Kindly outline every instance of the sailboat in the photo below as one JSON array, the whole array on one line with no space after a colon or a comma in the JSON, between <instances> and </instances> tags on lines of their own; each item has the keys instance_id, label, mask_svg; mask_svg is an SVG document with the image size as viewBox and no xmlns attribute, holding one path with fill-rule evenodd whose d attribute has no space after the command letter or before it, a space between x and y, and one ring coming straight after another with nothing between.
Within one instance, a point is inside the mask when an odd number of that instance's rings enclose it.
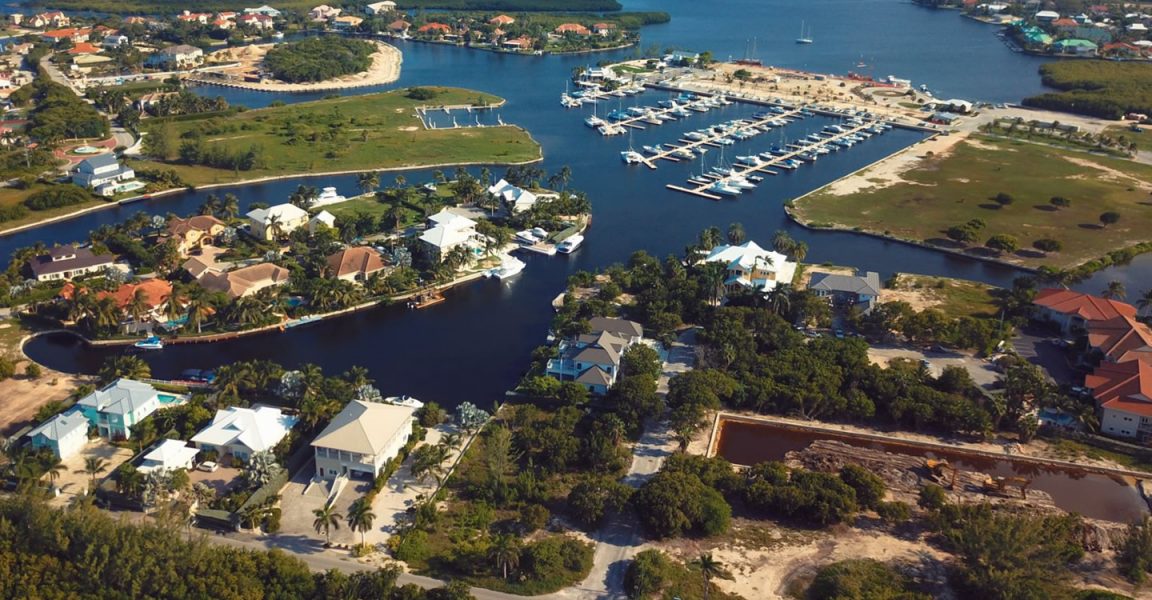
<instances>
[{"instance_id":1,"label":"sailboat","mask_svg":"<svg viewBox=\"0 0 1152 600\"><path fill-rule=\"evenodd\" d=\"M813 40L811 36L811 32L810 27L806 35L804 21L802 21L800 36L795 40L797 44L812 44Z\"/></svg>"},{"instance_id":2,"label":"sailboat","mask_svg":"<svg viewBox=\"0 0 1152 600\"><path fill-rule=\"evenodd\" d=\"M634 164L644 162L644 156L634 150L632 143L632 131L629 129L629 150L621 152L621 158L625 164Z\"/></svg>"}]
</instances>

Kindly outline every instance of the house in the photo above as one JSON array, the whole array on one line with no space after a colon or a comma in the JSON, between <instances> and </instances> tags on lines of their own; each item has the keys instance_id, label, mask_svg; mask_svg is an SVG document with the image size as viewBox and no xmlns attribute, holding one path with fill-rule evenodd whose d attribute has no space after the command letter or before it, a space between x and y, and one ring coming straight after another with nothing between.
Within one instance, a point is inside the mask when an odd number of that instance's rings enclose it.
<instances>
[{"instance_id":1,"label":"house","mask_svg":"<svg viewBox=\"0 0 1152 600\"><path fill-rule=\"evenodd\" d=\"M281 11L267 5L264 5L257 8L247 8L243 9L243 13L247 15L257 14L272 18L279 18L281 15Z\"/></svg>"},{"instance_id":2,"label":"house","mask_svg":"<svg viewBox=\"0 0 1152 600\"><path fill-rule=\"evenodd\" d=\"M643 330L639 324L622 319L600 317L589 320L590 332L561 342L558 349L559 357L548 360L546 374L562 381L573 381L585 387L593 394L602 395L618 380L622 355L627 348L641 341Z\"/></svg>"},{"instance_id":3,"label":"house","mask_svg":"<svg viewBox=\"0 0 1152 600\"><path fill-rule=\"evenodd\" d=\"M1119 363L1137 359L1152 362L1152 329L1132 316L1119 316L1109 320L1089 322L1087 326L1088 338L1088 346L1092 349L1100 352L1108 362Z\"/></svg>"},{"instance_id":4,"label":"house","mask_svg":"<svg viewBox=\"0 0 1152 600\"><path fill-rule=\"evenodd\" d=\"M320 5L311 9L308 14L309 18L313 21L326 21L336 17L342 13L342 9L326 5Z\"/></svg>"},{"instance_id":5,"label":"house","mask_svg":"<svg viewBox=\"0 0 1152 600\"><path fill-rule=\"evenodd\" d=\"M226 272L209 269L200 276L198 280L202 287L211 291L224 293L233 298L250 296L266 288L287 283L291 273L286 269L272 263L261 263Z\"/></svg>"},{"instance_id":6,"label":"house","mask_svg":"<svg viewBox=\"0 0 1152 600\"><path fill-rule=\"evenodd\" d=\"M118 35L108 35L103 39L102 44L105 49L114 49L131 45L130 39L126 36L117 34Z\"/></svg>"},{"instance_id":7,"label":"house","mask_svg":"<svg viewBox=\"0 0 1152 600\"><path fill-rule=\"evenodd\" d=\"M330 479L342 476L373 481L388 462L395 457L408 441L413 429L416 411L414 407L355 400L346 405L343 409L313 441L311 445L315 450L316 477Z\"/></svg>"},{"instance_id":8,"label":"house","mask_svg":"<svg viewBox=\"0 0 1152 600\"><path fill-rule=\"evenodd\" d=\"M502 14L489 19L488 23L498 27L510 25L517 21L512 17L507 15Z\"/></svg>"},{"instance_id":9,"label":"house","mask_svg":"<svg viewBox=\"0 0 1152 600\"><path fill-rule=\"evenodd\" d=\"M1035 20L1040 23L1051 23L1060 18L1059 12L1045 10L1037 12L1034 16Z\"/></svg>"},{"instance_id":10,"label":"house","mask_svg":"<svg viewBox=\"0 0 1152 600\"><path fill-rule=\"evenodd\" d=\"M91 157L80 162L77 166L72 181L77 185L91 189L102 195L109 196L113 195L119 191L122 183L131 181L135 179L135 171L129 167L121 165L114 154L108 153Z\"/></svg>"},{"instance_id":11,"label":"house","mask_svg":"<svg viewBox=\"0 0 1152 600\"><path fill-rule=\"evenodd\" d=\"M363 18L355 16L339 16L332 20L333 28L339 31L353 31L359 28L364 20Z\"/></svg>"},{"instance_id":12,"label":"house","mask_svg":"<svg viewBox=\"0 0 1152 600\"><path fill-rule=\"evenodd\" d=\"M177 19L183 22L202 24L207 24L212 16L210 13L194 13L184 9L181 14L177 16Z\"/></svg>"},{"instance_id":13,"label":"house","mask_svg":"<svg viewBox=\"0 0 1152 600\"><path fill-rule=\"evenodd\" d=\"M75 277L102 272L107 268L113 266L113 255L95 255L89 248L79 248L72 246L61 246L52 249L46 254L38 256L29 261L29 268L33 277L38 281L47 281L70 280Z\"/></svg>"},{"instance_id":14,"label":"house","mask_svg":"<svg viewBox=\"0 0 1152 600\"><path fill-rule=\"evenodd\" d=\"M40 36L41 41L46 44L53 45L57 44L65 40L68 40L75 44L89 41L91 30L86 28L67 28L43 32Z\"/></svg>"},{"instance_id":15,"label":"house","mask_svg":"<svg viewBox=\"0 0 1152 600\"><path fill-rule=\"evenodd\" d=\"M1097 54L1098 50L1098 45L1086 39L1082 39L1071 38L1057 41L1052 44L1052 51L1063 54L1072 54L1082 56L1093 56Z\"/></svg>"},{"instance_id":16,"label":"house","mask_svg":"<svg viewBox=\"0 0 1152 600\"><path fill-rule=\"evenodd\" d=\"M1074 18L1065 17L1054 20L1050 23L1052 27L1059 30L1073 30L1080 25Z\"/></svg>"},{"instance_id":17,"label":"house","mask_svg":"<svg viewBox=\"0 0 1152 600\"><path fill-rule=\"evenodd\" d=\"M160 238L159 243L163 244L171 240L175 242L176 248L182 258L187 258L191 253L200 249L205 245L212 245L220 234L227 228L227 224L212 215L197 215L187 218L172 217L169 221L165 232Z\"/></svg>"},{"instance_id":18,"label":"house","mask_svg":"<svg viewBox=\"0 0 1152 600\"><path fill-rule=\"evenodd\" d=\"M58 414L49 419L28 433L32 449L49 449L59 460L64 460L73 456L80 452L87 443L88 437L89 424L83 415L73 412L65 414Z\"/></svg>"},{"instance_id":19,"label":"house","mask_svg":"<svg viewBox=\"0 0 1152 600\"><path fill-rule=\"evenodd\" d=\"M397 7L396 3L390 0L386 0L369 4L364 7L364 12L369 15L375 16L395 11Z\"/></svg>"},{"instance_id":20,"label":"house","mask_svg":"<svg viewBox=\"0 0 1152 600\"><path fill-rule=\"evenodd\" d=\"M820 272L813 272L807 288L812 291L818 296L830 298L835 304L843 306L859 307L865 312L870 311L879 298L881 287L878 273L869 271L862 276L858 275L845 275Z\"/></svg>"},{"instance_id":21,"label":"house","mask_svg":"<svg viewBox=\"0 0 1152 600\"><path fill-rule=\"evenodd\" d=\"M112 292L104 291L96 292L97 299L109 298L113 299L122 316L122 322L127 333L134 333L142 331L150 331L152 321L160 318L161 310L168 302L172 294L172 285L164 279L154 278L135 283L125 283ZM135 300L138 294L142 300L142 307L135 307ZM138 318L134 312L141 309L144 311ZM62 296L66 290L62 289ZM69 283L65 287L73 285Z\"/></svg>"},{"instance_id":22,"label":"house","mask_svg":"<svg viewBox=\"0 0 1152 600\"><path fill-rule=\"evenodd\" d=\"M536 204L539 199L537 195L509 183L506 180L502 179L487 189L489 193L500 198L509 208L514 213L519 213L529 209Z\"/></svg>"},{"instance_id":23,"label":"house","mask_svg":"<svg viewBox=\"0 0 1152 600\"><path fill-rule=\"evenodd\" d=\"M593 33L586 27L580 24L574 23L564 23L555 28L554 32L559 35L563 35L572 34L580 36L588 36Z\"/></svg>"},{"instance_id":24,"label":"house","mask_svg":"<svg viewBox=\"0 0 1152 600\"><path fill-rule=\"evenodd\" d=\"M613 34L616 28L615 24L611 23L596 23L591 28L591 32L602 37L607 37Z\"/></svg>"},{"instance_id":25,"label":"house","mask_svg":"<svg viewBox=\"0 0 1152 600\"><path fill-rule=\"evenodd\" d=\"M419 238L424 245L437 260L442 260L449 252L459 247L467 247L474 250L480 248L479 237L476 231L476 222L452 212L447 209L443 209L430 217L428 227Z\"/></svg>"},{"instance_id":26,"label":"house","mask_svg":"<svg viewBox=\"0 0 1152 600\"><path fill-rule=\"evenodd\" d=\"M263 14L246 14L237 18L237 25L244 27L250 27L258 29L269 29L274 27L274 18Z\"/></svg>"},{"instance_id":27,"label":"house","mask_svg":"<svg viewBox=\"0 0 1152 600\"><path fill-rule=\"evenodd\" d=\"M411 24L402 19L398 19L387 25L387 30L392 33L399 34L404 34L411 28Z\"/></svg>"},{"instance_id":28,"label":"house","mask_svg":"<svg viewBox=\"0 0 1152 600\"><path fill-rule=\"evenodd\" d=\"M705 261L724 264L726 268L726 278L724 285L730 291L741 289L748 289L759 292L767 292L773 290L780 282L791 284L798 264L788 261L784 254L763 249L752 240L740 245L723 245L713 248Z\"/></svg>"},{"instance_id":29,"label":"house","mask_svg":"<svg viewBox=\"0 0 1152 600\"><path fill-rule=\"evenodd\" d=\"M385 271L387 267L380 253L371 247L363 246L357 246L344 249L327 257L328 273L332 278L353 282L365 280L373 274Z\"/></svg>"},{"instance_id":30,"label":"house","mask_svg":"<svg viewBox=\"0 0 1152 600\"><path fill-rule=\"evenodd\" d=\"M256 209L249 212L246 216L250 223L250 233L255 237L268 241L287 235L307 224L309 216L306 211L290 203L285 203L266 208Z\"/></svg>"},{"instance_id":31,"label":"house","mask_svg":"<svg viewBox=\"0 0 1152 600\"><path fill-rule=\"evenodd\" d=\"M298 418L283 413L279 408L261 405L257 405L251 408L231 407L217 411L215 416L210 424L192 437L191 442L204 452L216 452L219 456L230 455L241 461L247 462L254 453L270 451L281 441L296 424Z\"/></svg>"},{"instance_id":32,"label":"house","mask_svg":"<svg viewBox=\"0 0 1152 600\"><path fill-rule=\"evenodd\" d=\"M160 49L149 56L148 61L150 65L159 66L170 68L183 68L194 67L202 60L204 55L203 50L197 47L184 44L180 44Z\"/></svg>"},{"instance_id":33,"label":"house","mask_svg":"<svg viewBox=\"0 0 1152 600\"><path fill-rule=\"evenodd\" d=\"M323 227L334 229L336 228L336 217L327 211L323 210L308 220L308 230L310 234L315 234Z\"/></svg>"},{"instance_id":34,"label":"house","mask_svg":"<svg viewBox=\"0 0 1152 600\"><path fill-rule=\"evenodd\" d=\"M166 399L170 402L177 397L170 395L161 395L157 390L147 383L121 378L78 400L73 410L80 412L87 420L89 425L97 430L100 436L113 440L130 439L132 427L160 408Z\"/></svg>"},{"instance_id":35,"label":"house","mask_svg":"<svg viewBox=\"0 0 1152 600\"><path fill-rule=\"evenodd\" d=\"M446 35L452 33L452 27L446 24L435 22L428 23L418 28L416 33L428 35L433 37Z\"/></svg>"},{"instance_id":36,"label":"house","mask_svg":"<svg viewBox=\"0 0 1152 600\"><path fill-rule=\"evenodd\" d=\"M1100 413L1100 432L1108 435L1137 439L1141 442L1147 442L1152 436L1152 365L1142 360L1135 360L1117 364L1103 364L1085 379L1085 387L1090 389Z\"/></svg>"},{"instance_id":37,"label":"house","mask_svg":"<svg viewBox=\"0 0 1152 600\"><path fill-rule=\"evenodd\" d=\"M59 11L52 11L38 14L27 20L27 25L37 28L51 27L56 28L62 28L67 27L71 24L70 17Z\"/></svg>"},{"instance_id":38,"label":"house","mask_svg":"<svg viewBox=\"0 0 1152 600\"><path fill-rule=\"evenodd\" d=\"M236 22L233 20L220 18L216 18L211 24L216 28L222 30L231 30L236 26Z\"/></svg>"},{"instance_id":39,"label":"house","mask_svg":"<svg viewBox=\"0 0 1152 600\"><path fill-rule=\"evenodd\" d=\"M1059 288L1047 288L1039 291L1033 299L1033 317L1039 320L1049 322L1059 326L1061 332L1065 334L1084 331L1091 321L1106 321L1120 317L1136 317L1137 308L1127 303Z\"/></svg>"},{"instance_id":40,"label":"house","mask_svg":"<svg viewBox=\"0 0 1152 600\"><path fill-rule=\"evenodd\" d=\"M513 39L505 39L500 44L502 48L513 50L521 50L533 47L533 39L527 36L521 36Z\"/></svg>"},{"instance_id":41,"label":"house","mask_svg":"<svg viewBox=\"0 0 1152 600\"><path fill-rule=\"evenodd\" d=\"M68 54L73 56L88 55L95 54L101 52L102 48L87 42L82 42L75 45L67 51Z\"/></svg>"},{"instance_id":42,"label":"house","mask_svg":"<svg viewBox=\"0 0 1152 600\"><path fill-rule=\"evenodd\" d=\"M157 471L173 471L179 469L192 470L196 455L200 452L197 448L188 446L186 442L176 439L166 439L144 456L141 463L137 468L137 472L146 473Z\"/></svg>"}]
</instances>

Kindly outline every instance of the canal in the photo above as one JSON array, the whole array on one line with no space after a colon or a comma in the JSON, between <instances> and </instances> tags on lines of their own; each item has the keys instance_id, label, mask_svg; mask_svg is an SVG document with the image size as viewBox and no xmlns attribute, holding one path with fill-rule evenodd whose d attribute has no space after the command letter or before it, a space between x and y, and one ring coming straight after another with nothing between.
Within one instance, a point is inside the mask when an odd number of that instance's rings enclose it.
<instances>
[{"instance_id":1,"label":"canal","mask_svg":"<svg viewBox=\"0 0 1152 600\"><path fill-rule=\"evenodd\" d=\"M1122 478L1064 468L1044 466L1005 459L995 459L958 452L936 451L910 445L883 443L830 432L814 432L786 429L768 424L722 419L719 428L716 454L735 464L752 465L768 461L783 461L787 452L803 450L816 440L835 440L854 446L928 458L944 458L960 470L980 472L996 476L1019 476L1033 481L1030 487L1049 493L1059 508L1093 518L1121 522L1131 522L1148 513L1148 506L1136 488Z\"/></svg>"}]
</instances>

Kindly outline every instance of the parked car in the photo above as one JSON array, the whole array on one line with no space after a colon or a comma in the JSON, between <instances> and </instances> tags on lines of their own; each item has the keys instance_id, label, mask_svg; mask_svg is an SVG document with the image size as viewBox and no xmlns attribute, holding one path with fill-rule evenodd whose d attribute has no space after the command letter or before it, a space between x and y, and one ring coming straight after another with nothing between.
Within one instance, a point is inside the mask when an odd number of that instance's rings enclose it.
<instances>
[{"instance_id":1,"label":"parked car","mask_svg":"<svg viewBox=\"0 0 1152 600\"><path fill-rule=\"evenodd\" d=\"M219 467L218 463L211 461L204 461L197 466L198 470L206 472L215 472Z\"/></svg>"}]
</instances>

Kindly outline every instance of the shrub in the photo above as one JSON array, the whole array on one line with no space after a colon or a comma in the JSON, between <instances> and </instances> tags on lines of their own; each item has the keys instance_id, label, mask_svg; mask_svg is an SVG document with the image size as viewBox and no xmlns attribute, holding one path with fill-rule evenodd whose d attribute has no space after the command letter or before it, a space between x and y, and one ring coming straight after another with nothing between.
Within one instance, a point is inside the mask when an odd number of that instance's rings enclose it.
<instances>
[{"instance_id":1,"label":"shrub","mask_svg":"<svg viewBox=\"0 0 1152 600\"><path fill-rule=\"evenodd\" d=\"M413 529L407 533L395 551L395 559L409 563L425 561L429 555L428 540L427 533L419 529Z\"/></svg>"},{"instance_id":2,"label":"shrub","mask_svg":"<svg viewBox=\"0 0 1152 600\"><path fill-rule=\"evenodd\" d=\"M270 534L278 532L280 530L281 514L281 508L272 508L264 521L263 528L265 532Z\"/></svg>"},{"instance_id":3,"label":"shrub","mask_svg":"<svg viewBox=\"0 0 1152 600\"><path fill-rule=\"evenodd\" d=\"M929 483L920 490L918 503L920 507L929 510L939 510L948 504L948 498L943 488L935 484Z\"/></svg>"},{"instance_id":4,"label":"shrub","mask_svg":"<svg viewBox=\"0 0 1152 600\"><path fill-rule=\"evenodd\" d=\"M372 56L376 51L375 45L365 41L333 36L328 36L321 38L311 38L301 41L277 45L265 55L264 64L274 77L280 80L293 83L322 81L345 75L366 71L372 64Z\"/></svg>"},{"instance_id":5,"label":"shrub","mask_svg":"<svg viewBox=\"0 0 1152 600\"><path fill-rule=\"evenodd\" d=\"M636 555L626 571L624 586L629 598L636 599L646 598L660 591L666 583L666 573L669 567L668 559L658 550L644 550Z\"/></svg>"},{"instance_id":6,"label":"shrub","mask_svg":"<svg viewBox=\"0 0 1152 600\"><path fill-rule=\"evenodd\" d=\"M434 402L427 402L424 406L417 410L417 414L420 425L427 428L433 427L443 422L446 418L446 412L441 406Z\"/></svg>"},{"instance_id":7,"label":"shrub","mask_svg":"<svg viewBox=\"0 0 1152 600\"><path fill-rule=\"evenodd\" d=\"M422 87L413 87L408 89L405 95L408 98L420 101L426 101L434 98L440 93L433 89Z\"/></svg>"},{"instance_id":8,"label":"shrub","mask_svg":"<svg viewBox=\"0 0 1152 600\"><path fill-rule=\"evenodd\" d=\"M524 534L530 534L546 526L550 517L550 513L547 508L539 504L528 504L521 509L518 522Z\"/></svg>"},{"instance_id":9,"label":"shrub","mask_svg":"<svg viewBox=\"0 0 1152 600\"><path fill-rule=\"evenodd\" d=\"M37 363L33 362L29 362L25 368L25 376L30 379L39 379L42 375L42 368Z\"/></svg>"},{"instance_id":10,"label":"shrub","mask_svg":"<svg viewBox=\"0 0 1152 600\"><path fill-rule=\"evenodd\" d=\"M912 508L906 503L897 501L895 502L880 502L875 509L878 515L886 522L891 524L895 524L907 521L911 516Z\"/></svg>"},{"instance_id":11,"label":"shrub","mask_svg":"<svg viewBox=\"0 0 1152 600\"><path fill-rule=\"evenodd\" d=\"M1042 238L1044 239L1039 239L1033 242L1033 247L1043 252L1059 252L1062 248L1062 243L1057 240L1048 238Z\"/></svg>"},{"instance_id":12,"label":"shrub","mask_svg":"<svg viewBox=\"0 0 1152 600\"><path fill-rule=\"evenodd\" d=\"M993 200L1002 206L1006 206L1010 205L1014 202L1014 198L1008 193L1001 192L995 195Z\"/></svg>"},{"instance_id":13,"label":"shrub","mask_svg":"<svg viewBox=\"0 0 1152 600\"><path fill-rule=\"evenodd\" d=\"M1110 211L1102 213L1099 217L1099 220L1105 227L1118 223L1121 217L1119 213Z\"/></svg>"},{"instance_id":14,"label":"shrub","mask_svg":"<svg viewBox=\"0 0 1152 600\"><path fill-rule=\"evenodd\" d=\"M927 595L912 593L909 589L911 584L904 576L885 564L871 559L852 559L831 564L819 569L807 592L807 598L811 600L837 600L853 598L898 598L902 600L914 600L931 598Z\"/></svg>"},{"instance_id":15,"label":"shrub","mask_svg":"<svg viewBox=\"0 0 1152 600\"><path fill-rule=\"evenodd\" d=\"M91 199L91 195L84 189L72 184L54 186L34 193L24 200L23 204L30 210L38 211L80 204Z\"/></svg>"},{"instance_id":16,"label":"shrub","mask_svg":"<svg viewBox=\"0 0 1152 600\"><path fill-rule=\"evenodd\" d=\"M876 508L884 498L886 487L882 479L859 465L846 464L839 472L840 479L856 492L856 500L862 508Z\"/></svg>"}]
</instances>

